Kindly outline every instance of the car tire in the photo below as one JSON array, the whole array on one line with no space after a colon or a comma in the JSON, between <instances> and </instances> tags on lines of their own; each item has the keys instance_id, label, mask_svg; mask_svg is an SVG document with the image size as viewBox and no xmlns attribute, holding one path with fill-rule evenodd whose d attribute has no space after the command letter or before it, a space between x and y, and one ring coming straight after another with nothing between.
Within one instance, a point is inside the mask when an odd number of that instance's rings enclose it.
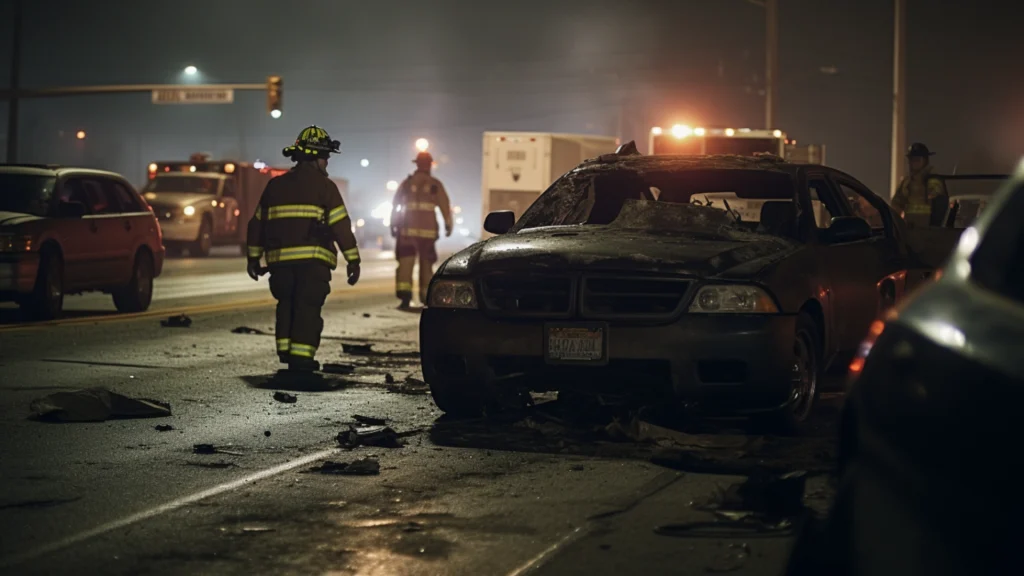
<instances>
[{"instance_id":1,"label":"car tire","mask_svg":"<svg viewBox=\"0 0 1024 576\"><path fill-rule=\"evenodd\" d=\"M35 285L32 295L23 303L30 317L36 320L53 320L61 317L63 308L64 294L64 269L62 257L53 249L42 252Z\"/></svg>"},{"instance_id":2,"label":"car tire","mask_svg":"<svg viewBox=\"0 0 1024 576\"><path fill-rule=\"evenodd\" d=\"M112 295L115 306L120 313L133 313L142 312L148 309L152 300L154 272L153 260L148 253L140 252L136 256L131 279L127 285L114 291Z\"/></svg>"},{"instance_id":3,"label":"car tire","mask_svg":"<svg viewBox=\"0 0 1024 576\"><path fill-rule=\"evenodd\" d=\"M212 230L212 222L208 216L204 216L201 223L198 236L190 248L190 255L197 257L208 257L212 248L213 243Z\"/></svg>"},{"instance_id":4,"label":"car tire","mask_svg":"<svg viewBox=\"0 0 1024 576\"><path fill-rule=\"evenodd\" d=\"M488 392L489 388L483 384L479 384L460 379L436 378L429 383L434 402L446 415L457 418L469 418L481 416L497 405L496 396Z\"/></svg>"},{"instance_id":5,"label":"car tire","mask_svg":"<svg viewBox=\"0 0 1024 576\"><path fill-rule=\"evenodd\" d=\"M813 414L820 392L822 372L821 361L822 344L817 325L812 316L802 311L797 318L794 334L794 363L788 400L785 406L767 415L765 424L772 431L788 435L802 435L808 432Z\"/></svg>"}]
</instances>

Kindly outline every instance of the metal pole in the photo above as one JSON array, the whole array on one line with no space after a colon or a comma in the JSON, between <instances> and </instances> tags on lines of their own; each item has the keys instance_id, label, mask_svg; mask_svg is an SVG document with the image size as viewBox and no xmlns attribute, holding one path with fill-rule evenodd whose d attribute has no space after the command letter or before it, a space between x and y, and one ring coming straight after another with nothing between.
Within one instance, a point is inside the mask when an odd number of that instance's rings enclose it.
<instances>
[{"instance_id":1,"label":"metal pole","mask_svg":"<svg viewBox=\"0 0 1024 576\"><path fill-rule=\"evenodd\" d=\"M895 7L894 30L893 99L892 135L890 195L894 195L904 173L904 160L903 156L906 145L906 127L905 123L906 101L906 45L905 41L906 25L906 9L905 0L894 0Z\"/></svg>"},{"instance_id":2,"label":"metal pole","mask_svg":"<svg viewBox=\"0 0 1024 576\"><path fill-rule=\"evenodd\" d=\"M18 154L18 99L16 95L19 88L21 39L22 31L22 4L20 0L15 0L13 7L13 16L12 21L13 29L13 39L10 88L13 94L8 105L8 117L6 151L7 163L16 163Z\"/></svg>"},{"instance_id":3,"label":"metal pole","mask_svg":"<svg viewBox=\"0 0 1024 576\"><path fill-rule=\"evenodd\" d=\"M765 0L764 4L766 12L766 57L765 80L765 129L770 130L775 129L775 108L777 104L777 97L776 78L778 71L778 0Z\"/></svg>"}]
</instances>

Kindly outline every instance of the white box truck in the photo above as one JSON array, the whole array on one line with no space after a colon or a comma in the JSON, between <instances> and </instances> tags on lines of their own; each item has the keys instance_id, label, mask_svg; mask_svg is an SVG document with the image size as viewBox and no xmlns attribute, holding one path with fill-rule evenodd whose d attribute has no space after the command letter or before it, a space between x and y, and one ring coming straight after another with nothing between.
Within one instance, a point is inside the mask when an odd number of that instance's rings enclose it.
<instances>
[{"instance_id":1,"label":"white box truck","mask_svg":"<svg viewBox=\"0 0 1024 576\"><path fill-rule=\"evenodd\" d=\"M481 222L491 211L512 210L517 220L529 206L557 179L587 159L614 152L620 143L615 137L586 135L525 132L484 132L483 139L482 205L483 216ZM481 238L491 237L489 233L482 231Z\"/></svg>"}]
</instances>

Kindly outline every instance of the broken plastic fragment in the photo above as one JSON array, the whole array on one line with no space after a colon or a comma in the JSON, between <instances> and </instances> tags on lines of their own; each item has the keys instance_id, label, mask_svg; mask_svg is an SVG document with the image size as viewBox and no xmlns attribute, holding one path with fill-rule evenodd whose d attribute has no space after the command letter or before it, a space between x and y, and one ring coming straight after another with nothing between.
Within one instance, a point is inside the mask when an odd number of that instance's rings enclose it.
<instances>
[{"instance_id":1,"label":"broken plastic fragment","mask_svg":"<svg viewBox=\"0 0 1024 576\"><path fill-rule=\"evenodd\" d=\"M166 319L161 321L161 327L181 327L186 328L190 327L192 323L192 319L184 313L177 316L171 316Z\"/></svg>"},{"instance_id":2,"label":"broken plastic fragment","mask_svg":"<svg viewBox=\"0 0 1024 576\"><path fill-rule=\"evenodd\" d=\"M291 394L279 391L274 393L273 399L279 402L292 404L297 402L297 397Z\"/></svg>"},{"instance_id":3,"label":"broken plastic fragment","mask_svg":"<svg viewBox=\"0 0 1024 576\"><path fill-rule=\"evenodd\" d=\"M231 332L235 334L246 334L263 335L267 335L267 332L262 331L262 330L245 326L241 326L234 328Z\"/></svg>"},{"instance_id":4,"label":"broken plastic fragment","mask_svg":"<svg viewBox=\"0 0 1024 576\"><path fill-rule=\"evenodd\" d=\"M372 351L372 343L350 344L343 343L342 346L343 352L347 354L370 354Z\"/></svg>"},{"instance_id":5,"label":"broken plastic fragment","mask_svg":"<svg viewBox=\"0 0 1024 576\"><path fill-rule=\"evenodd\" d=\"M93 388L67 392L59 392L32 401L30 409L36 419L60 422L96 422L113 419L164 417L171 415L170 405L159 401L131 398L103 388Z\"/></svg>"},{"instance_id":6,"label":"broken plastic fragment","mask_svg":"<svg viewBox=\"0 0 1024 576\"><path fill-rule=\"evenodd\" d=\"M399 448L403 446L394 430L386 426L358 426L350 425L348 430L340 432L336 438L341 447L351 449L361 446L370 446L390 448Z\"/></svg>"},{"instance_id":7,"label":"broken plastic fragment","mask_svg":"<svg viewBox=\"0 0 1024 576\"><path fill-rule=\"evenodd\" d=\"M349 364L329 363L325 363L322 367L322 372L333 374L352 374L355 370L355 366Z\"/></svg>"},{"instance_id":8,"label":"broken plastic fragment","mask_svg":"<svg viewBox=\"0 0 1024 576\"><path fill-rule=\"evenodd\" d=\"M308 472L313 472L322 474L341 475L378 475L380 471L380 465L378 460L370 458L364 458L350 463L329 461L325 461L319 466L309 469Z\"/></svg>"}]
</instances>

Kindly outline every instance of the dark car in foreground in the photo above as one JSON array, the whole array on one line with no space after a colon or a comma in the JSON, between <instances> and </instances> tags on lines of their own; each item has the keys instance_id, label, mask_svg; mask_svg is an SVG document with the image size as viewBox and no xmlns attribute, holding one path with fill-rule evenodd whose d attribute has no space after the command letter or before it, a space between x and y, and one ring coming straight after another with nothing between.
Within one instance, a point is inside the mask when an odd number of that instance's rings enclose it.
<instances>
[{"instance_id":1,"label":"dark car in foreground","mask_svg":"<svg viewBox=\"0 0 1024 576\"><path fill-rule=\"evenodd\" d=\"M513 225L511 213L491 213L484 225L497 236L458 253L443 263L432 283L420 328L423 372L438 406L447 413L475 414L511 389L551 390L677 401L702 414L761 414L795 429L810 417L825 369L848 364L874 317L900 298L907 286L924 280L933 269L909 251L902 222L884 201L851 176L823 166L788 164L775 157L703 156L648 156L622 151L585 162L558 180Z\"/></svg>"},{"instance_id":2,"label":"dark car in foreground","mask_svg":"<svg viewBox=\"0 0 1024 576\"><path fill-rule=\"evenodd\" d=\"M90 291L101 291L112 294L117 310L124 312L141 312L149 307L152 296L153 279L160 274L164 258L160 229L154 214L132 186L120 175L110 172L80 168L36 165L0 165L0 301L16 301L36 319L52 319L61 315L65 295Z\"/></svg>"},{"instance_id":3,"label":"dark car in foreground","mask_svg":"<svg viewBox=\"0 0 1024 576\"><path fill-rule=\"evenodd\" d=\"M833 510L823 528L804 531L791 558L790 574L923 575L1020 573L1019 546L1024 540L1024 507L1019 469L1021 407L1024 403L1024 225L1024 162L965 233L938 278L876 322L851 366L851 380L842 418L839 454L840 487Z\"/></svg>"}]
</instances>

